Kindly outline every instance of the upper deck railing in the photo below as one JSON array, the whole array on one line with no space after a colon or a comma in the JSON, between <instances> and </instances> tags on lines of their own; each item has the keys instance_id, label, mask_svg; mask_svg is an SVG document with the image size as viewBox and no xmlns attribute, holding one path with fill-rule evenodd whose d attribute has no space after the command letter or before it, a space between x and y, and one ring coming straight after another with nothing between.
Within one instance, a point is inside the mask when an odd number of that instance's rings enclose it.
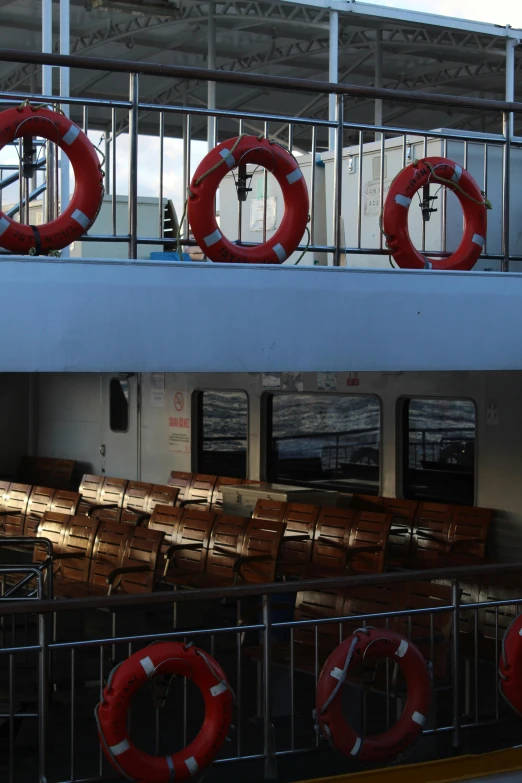
<instances>
[{"instance_id":1,"label":"upper deck railing","mask_svg":"<svg viewBox=\"0 0 522 783\"><path fill-rule=\"evenodd\" d=\"M195 158L194 140L206 137L200 120L208 123L207 137L222 140L246 131L255 131L280 141L296 152L310 154L309 192L311 241L298 249L308 253L307 262L318 254L334 265L343 265L345 256L357 255L361 266L365 257L389 256L378 221L388 180L411 160L431 154L435 143L439 155L447 156L469 169L493 204L489 231L481 260L499 263L502 270L508 272L510 261L522 260L522 246L510 227L515 201L510 174L514 160L522 153L522 139L510 136L511 114L522 113L522 103L282 77L141 62L7 50L0 50L0 61L124 74L129 76L128 99L122 100L120 95L44 95L0 91L0 104L9 105L24 100L55 103L83 113L84 131L95 126L104 130L106 158L105 173L110 203L111 231L101 234L94 227L81 241L126 244L131 260L147 253L151 246L164 245L164 199L172 199L182 209ZM280 113L243 111L235 108L212 109L187 105L183 98L184 89L195 80L254 88L336 96L336 121L309 116L289 116ZM429 109L458 109L482 113L497 113L502 119L502 132L494 133L422 129L396 125L377 125L346 121L344 101L346 97L421 105ZM148 129L155 114L157 121L159 179L158 183L157 232L142 236L138 231L138 173L144 165L138 146L141 119L146 116ZM415 238L421 251L435 257L448 255L461 219L448 211L448 192L443 188L440 200L440 226L434 234L422 219ZM180 185L173 189L166 169L164 152L169 122L171 135L178 132L183 138L183 174ZM58 164L53 145L47 144L47 220L57 214L59 199ZM173 103L164 104L148 100L139 84L142 76L173 80ZM372 184L377 194L373 211L365 209L365 156L372 136L370 154L379 161ZM117 138L127 131L129 135L126 165L129 173L128 193L118 194L117 171L123 161ZM325 156L329 186L319 193L316 159L319 151L333 145L330 156ZM237 201L237 241L247 245L253 242L243 237L242 202ZM27 204L44 190L34 181L37 188L20 190L20 203ZM128 196L128 214L124 227L117 209L117 195ZM180 231L184 246L194 245L186 218ZM267 209L263 209L263 240L267 234ZM262 198L266 204L268 175L265 171ZM343 157L352 158L352 169L345 169ZM395 163L387 161L388 152L395 149ZM89 109L97 111L94 122L89 122ZM356 174L348 183L347 170ZM241 106L241 94L234 105ZM233 209L227 201L226 210Z\"/></svg>"}]
</instances>

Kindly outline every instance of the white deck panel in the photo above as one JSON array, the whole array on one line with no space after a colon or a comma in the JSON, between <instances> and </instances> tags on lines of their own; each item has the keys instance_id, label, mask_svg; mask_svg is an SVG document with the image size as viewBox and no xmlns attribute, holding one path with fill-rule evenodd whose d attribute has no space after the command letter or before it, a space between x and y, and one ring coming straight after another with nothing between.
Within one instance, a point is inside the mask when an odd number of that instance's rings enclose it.
<instances>
[{"instance_id":1,"label":"white deck panel","mask_svg":"<svg viewBox=\"0 0 522 783\"><path fill-rule=\"evenodd\" d=\"M368 271L333 268L260 267L211 264L156 264L147 262L30 260L15 257L0 261L2 329L0 333L0 371L159 371L200 372L466 370L522 370L522 274L446 273L427 271Z\"/></svg>"}]
</instances>

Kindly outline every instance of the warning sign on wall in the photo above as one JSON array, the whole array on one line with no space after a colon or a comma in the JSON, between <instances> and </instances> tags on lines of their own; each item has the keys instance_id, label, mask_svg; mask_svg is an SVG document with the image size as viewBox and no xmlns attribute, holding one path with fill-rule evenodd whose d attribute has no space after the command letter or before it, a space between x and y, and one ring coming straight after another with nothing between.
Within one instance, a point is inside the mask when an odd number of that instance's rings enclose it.
<instances>
[{"instance_id":1,"label":"warning sign on wall","mask_svg":"<svg viewBox=\"0 0 522 783\"><path fill-rule=\"evenodd\" d=\"M185 393L181 391L176 391L169 396L169 451L188 454L191 449L191 435L190 416L187 416Z\"/></svg>"}]
</instances>

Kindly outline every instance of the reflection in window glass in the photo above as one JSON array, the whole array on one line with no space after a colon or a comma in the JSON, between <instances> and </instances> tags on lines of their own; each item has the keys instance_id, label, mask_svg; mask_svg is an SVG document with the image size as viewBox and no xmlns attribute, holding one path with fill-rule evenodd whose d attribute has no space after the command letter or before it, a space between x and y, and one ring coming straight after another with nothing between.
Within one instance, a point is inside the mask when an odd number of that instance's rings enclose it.
<instances>
[{"instance_id":1,"label":"reflection in window glass","mask_svg":"<svg viewBox=\"0 0 522 783\"><path fill-rule=\"evenodd\" d=\"M271 434L267 468L268 480L302 485L323 486L349 492L354 491L377 494L379 489L380 435L380 404L376 397L353 395L288 394L284 395L273 395L269 400L269 423Z\"/></svg>"},{"instance_id":2,"label":"reflection in window glass","mask_svg":"<svg viewBox=\"0 0 522 783\"><path fill-rule=\"evenodd\" d=\"M129 428L129 383L127 379L112 378L110 382L110 429L114 432L127 432Z\"/></svg>"},{"instance_id":3,"label":"reflection in window glass","mask_svg":"<svg viewBox=\"0 0 522 783\"><path fill-rule=\"evenodd\" d=\"M474 403L468 400L434 399L409 399L405 407L405 445L404 493L405 497L472 505L474 501L474 480L476 416Z\"/></svg>"},{"instance_id":4,"label":"reflection in window glass","mask_svg":"<svg viewBox=\"0 0 522 783\"><path fill-rule=\"evenodd\" d=\"M203 473L240 478L246 478L247 462L248 414L247 393L234 391L228 392L205 391L199 393L198 464L198 472Z\"/></svg>"}]
</instances>

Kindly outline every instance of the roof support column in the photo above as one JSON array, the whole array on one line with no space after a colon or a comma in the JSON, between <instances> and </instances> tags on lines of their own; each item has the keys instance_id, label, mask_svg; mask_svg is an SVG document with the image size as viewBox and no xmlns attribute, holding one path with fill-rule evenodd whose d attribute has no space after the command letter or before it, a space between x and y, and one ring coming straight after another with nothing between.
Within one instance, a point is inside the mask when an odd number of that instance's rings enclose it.
<instances>
[{"instance_id":1,"label":"roof support column","mask_svg":"<svg viewBox=\"0 0 522 783\"><path fill-rule=\"evenodd\" d=\"M70 55L70 0L60 0L60 54L66 55ZM61 211L65 210L69 203L70 197L70 186L69 182L70 172L70 164L67 156L62 149L60 155L60 181ZM70 69L67 67L60 67L60 91L61 97L70 97ZM62 104L61 109L68 118L70 115L70 108L68 104ZM62 252L62 256L70 256L69 247L65 247Z\"/></svg>"},{"instance_id":2,"label":"roof support column","mask_svg":"<svg viewBox=\"0 0 522 783\"><path fill-rule=\"evenodd\" d=\"M382 87L382 30L378 29L376 30L375 47L375 72L374 85L377 89ZM382 99L375 99L374 116L374 124L377 126L382 125L383 119L383 103ZM375 140L379 141L381 137L381 133L375 133Z\"/></svg>"},{"instance_id":3,"label":"roof support column","mask_svg":"<svg viewBox=\"0 0 522 783\"><path fill-rule=\"evenodd\" d=\"M329 22L329 81L333 83L338 83L338 45L339 39L338 12L330 9ZM336 121L336 96L333 94L329 94L329 121ZM335 148L336 138L336 128L330 128L329 133L329 148L332 152Z\"/></svg>"},{"instance_id":4,"label":"roof support column","mask_svg":"<svg viewBox=\"0 0 522 783\"><path fill-rule=\"evenodd\" d=\"M516 45L518 43L516 39L508 38L506 40L506 71L505 94L506 101L513 102L515 98L515 58L514 54ZM513 114L510 112L508 125L510 135L512 138L514 129Z\"/></svg>"},{"instance_id":5,"label":"roof support column","mask_svg":"<svg viewBox=\"0 0 522 783\"><path fill-rule=\"evenodd\" d=\"M216 65L216 34L215 19L213 3L209 1L208 8L208 45L207 60L209 69L215 69ZM208 147L209 151L215 147L216 143L216 118L208 117ZM207 109L216 109L216 83L209 81L207 91Z\"/></svg>"},{"instance_id":6,"label":"roof support column","mask_svg":"<svg viewBox=\"0 0 522 783\"><path fill-rule=\"evenodd\" d=\"M46 222L50 222L54 217L54 150L50 142L46 143L46 187L44 204L45 208ZM42 53L52 53L52 0L42 0ZM42 95L52 96L52 66L42 65Z\"/></svg>"}]
</instances>

